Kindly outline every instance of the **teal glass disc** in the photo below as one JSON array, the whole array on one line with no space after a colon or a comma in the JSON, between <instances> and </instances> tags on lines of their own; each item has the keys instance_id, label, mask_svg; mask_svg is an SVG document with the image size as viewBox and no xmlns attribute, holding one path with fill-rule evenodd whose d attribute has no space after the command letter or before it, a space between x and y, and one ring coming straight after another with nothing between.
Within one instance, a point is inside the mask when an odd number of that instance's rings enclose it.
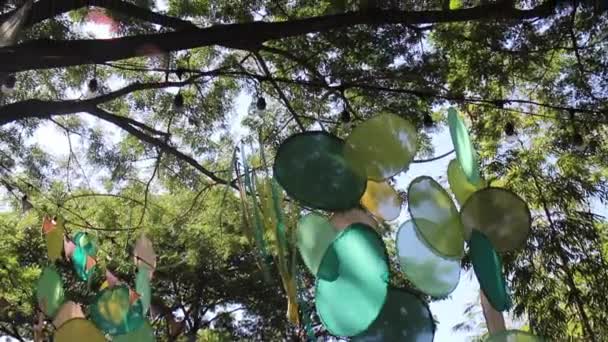
<instances>
[{"instance_id":1,"label":"teal glass disc","mask_svg":"<svg viewBox=\"0 0 608 342\"><path fill-rule=\"evenodd\" d=\"M99 329L111 335L119 335L126 334L139 328L145 320L143 314L141 301L138 299L131 306L129 288L123 284L112 288L106 288L97 295L94 301L89 307L90 318Z\"/></svg>"},{"instance_id":2,"label":"teal glass disc","mask_svg":"<svg viewBox=\"0 0 608 342\"><path fill-rule=\"evenodd\" d=\"M316 276L320 264L326 251L339 233L326 217L313 213L311 213L304 216L299 220L296 232L296 244L304 263L314 276Z\"/></svg>"},{"instance_id":3,"label":"teal glass disc","mask_svg":"<svg viewBox=\"0 0 608 342\"><path fill-rule=\"evenodd\" d=\"M142 311L144 315L147 313L150 307L151 299L151 287L150 282L151 274L150 276L151 271L147 265L141 264L138 267L138 271L136 277L136 292L140 295L140 299L142 306Z\"/></svg>"},{"instance_id":4,"label":"teal glass disc","mask_svg":"<svg viewBox=\"0 0 608 342\"><path fill-rule=\"evenodd\" d=\"M426 303L420 298L406 290L394 288L389 288L387 298L384 306L380 314L367 331L362 334L355 336L351 341L366 342L402 341L413 342L432 342L434 338L435 327L432 315Z\"/></svg>"},{"instance_id":5,"label":"teal glass disc","mask_svg":"<svg viewBox=\"0 0 608 342\"><path fill-rule=\"evenodd\" d=\"M470 251L470 258L481 289L492 306L498 311L503 311L508 310L511 304L507 289L506 283L502 271L502 263L499 255L497 254L489 240L481 233L473 229L469 243Z\"/></svg>"},{"instance_id":6,"label":"teal glass disc","mask_svg":"<svg viewBox=\"0 0 608 342\"><path fill-rule=\"evenodd\" d=\"M273 169L275 178L290 196L308 207L333 211L350 209L357 206L366 186L366 177L354 172L352 167L343 156L344 142L335 136L325 132L306 132L293 135L284 141L279 148L276 155Z\"/></svg>"},{"instance_id":7,"label":"teal glass disc","mask_svg":"<svg viewBox=\"0 0 608 342\"><path fill-rule=\"evenodd\" d=\"M470 182L475 185L479 184L480 180L479 170L476 153L472 144L466 127L460 116L454 108L448 108L448 122L451 138L456 152L457 158L461 166L464 173Z\"/></svg>"},{"instance_id":8,"label":"teal glass disc","mask_svg":"<svg viewBox=\"0 0 608 342\"><path fill-rule=\"evenodd\" d=\"M53 318L63 303L65 298L62 279L56 270L50 267L45 267L42 272L37 282L36 295L37 301L40 308L48 317Z\"/></svg>"},{"instance_id":9,"label":"teal glass disc","mask_svg":"<svg viewBox=\"0 0 608 342\"><path fill-rule=\"evenodd\" d=\"M330 333L337 336L354 336L366 331L380 313L385 302L388 290L388 259L384 243L375 230L363 224L355 223L341 232L327 249L319 268L315 292L315 303L317 312L323 324Z\"/></svg>"}]
</instances>

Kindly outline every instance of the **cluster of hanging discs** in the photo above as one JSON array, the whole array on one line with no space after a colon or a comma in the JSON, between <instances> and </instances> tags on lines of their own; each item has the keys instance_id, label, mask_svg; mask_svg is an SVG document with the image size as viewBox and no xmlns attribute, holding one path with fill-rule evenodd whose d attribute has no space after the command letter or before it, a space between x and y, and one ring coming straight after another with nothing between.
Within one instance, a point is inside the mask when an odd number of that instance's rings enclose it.
<instances>
[{"instance_id":1,"label":"cluster of hanging discs","mask_svg":"<svg viewBox=\"0 0 608 342\"><path fill-rule=\"evenodd\" d=\"M71 263L77 279L90 288L93 274L100 270L96 261L98 244L95 237L85 232L77 232L71 240L66 235L63 220L59 218L53 219L46 217L43 222L42 230L45 236L50 264L44 268L37 283L36 296L40 311L51 320L54 327L53 341L58 342L105 342L108 336L112 341L133 342L150 342L155 341L154 333L147 318L150 307L151 295L150 283L156 264L156 256L151 241L143 235L137 241L134 247L134 261L137 271L133 288L126 282L120 280L109 271L105 270L105 279L91 303L83 311L83 304L75 302L66 297L63 280L56 266L57 261L63 259ZM44 323L42 318L38 325L41 330Z\"/></svg>"},{"instance_id":2,"label":"cluster of hanging discs","mask_svg":"<svg viewBox=\"0 0 608 342\"><path fill-rule=\"evenodd\" d=\"M386 180L406 170L417 152L417 132L411 123L397 115L385 113L376 116L356 126L345 141L324 131L305 132L293 135L284 141L278 149L273 168L274 177L292 199L313 210L299 220L297 230L297 247L306 266L315 277L315 305L317 313L325 328L333 335L351 337L356 341L433 341L435 329L432 315L425 301L409 290L391 287L389 279L389 262L385 244L378 231L378 222L395 220L401 215L402 199ZM461 261L465 254L465 244L481 289L491 305L498 311L509 310L511 303L502 268L500 253L518 250L525 244L532 223L528 205L517 195L506 189L488 186L480 175L476 155L462 119L452 107L448 111L448 123L457 158L448 163L448 180L453 197L431 177L421 176L411 182L407 191L407 205L411 219L401 224L396 237L396 251L402 272L418 290L434 298L444 298L455 289L460 279ZM486 341L536 341L541 340L523 331L507 330L491 334Z\"/></svg>"}]
</instances>

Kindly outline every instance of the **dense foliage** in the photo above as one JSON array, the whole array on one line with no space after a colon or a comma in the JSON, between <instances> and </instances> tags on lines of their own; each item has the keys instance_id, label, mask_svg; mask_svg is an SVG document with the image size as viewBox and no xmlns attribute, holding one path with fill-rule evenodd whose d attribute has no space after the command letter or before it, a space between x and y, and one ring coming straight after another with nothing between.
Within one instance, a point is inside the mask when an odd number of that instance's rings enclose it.
<instances>
[{"instance_id":1,"label":"dense foliage","mask_svg":"<svg viewBox=\"0 0 608 342\"><path fill-rule=\"evenodd\" d=\"M608 335L608 300L603 291L608 280L605 208L608 197L608 18L605 2L540 0L502 1L438 1L307 0L289 1L126 0L104 1L54 0L22 1L32 7L19 18L21 0L0 0L0 20L23 19L19 31L4 31L0 46L0 75L4 87L0 102L0 181L4 189L6 210L0 217L0 332L22 340L31 338L36 314L32 287L47 256L39 227L44 212L66 217L68 233L86 229L100 237L102 254L98 261L128 281L134 276L130 247L143 230L155 241L160 259L154 283L154 328L162 339L228 340L244 337L266 340L302 338L304 331L285 320L286 302L272 259L270 280L265 279L255 247L246 237L232 164L235 148L245 142L252 166L265 175L258 153L259 140L270 163L278 144L295 131L325 129L344 138L356 123L385 110L412 120L421 131L419 160L433 156L429 126L443 124L446 106L457 106L470 122L485 178L520 194L533 208L533 232L525 250L504 256L517 314L526 316L531 330L552 339L582 339L596 342ZM93 293L81 284L68 283L70 295L84 300ZM94 22L111 33L113 40L93 35L83 24ZM292 230L298 209L288 209ZM48 154L49 148L68 147L58 155ZM245 117L236 111L248 106Z\"/></svg>"}]
</instances>

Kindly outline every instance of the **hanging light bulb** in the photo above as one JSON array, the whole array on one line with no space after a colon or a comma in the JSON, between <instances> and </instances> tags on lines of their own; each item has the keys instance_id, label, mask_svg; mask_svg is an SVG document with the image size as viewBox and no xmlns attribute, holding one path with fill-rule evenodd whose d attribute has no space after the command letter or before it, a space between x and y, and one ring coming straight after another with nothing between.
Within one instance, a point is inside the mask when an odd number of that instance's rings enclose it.
<instances>
[{"instance_id":1,"label":"hanging light bulb","mask_svg":"<svg viewBox=\"0 0 608 342\"><path fill-rule=\"evenodd\" d=\"M10 89L13 89L16 83L16 76L13 74L9 74L4 81L4 86L5 86Z\"/></svg>"},{"instance_id":2,"label":"hanging light bulb","mask_svg":"<svg viewBox=\"0 0 608 342\"><path fill-rule=\"evenodd\" d=\"M184 105L184 100L183 96L179 91L175 96L173 100L173 104L175 109L179 110L183 109Z\"/></svg>"},{"instance_id":3,"label":"hanging light bulb","mask_svg":"<svg viewBox=\"0 0 608 342\"><path fill-rule=\"evenodd\" d=\"M572 145L575 150L580 152L585 150L585 142L582 136L579 132L575 132L572 137L571 140Z\"/></svg>"},{"instance_id":4,"label":"hanging light bulb","mask_svg":"<svg viewBox=\"0 0 608 342\"><path fill-rule=\"evenodd\" d=\"M85 98L91 98L96 96L99 92L99 84L98 80L94 77L87 82L87 88L85 94Z\"/></svg>"},{"instance_id":5,"label":"hanging light bulb","mask_svg":"<svg viewBox=\"0 0 608 342\"><path fill-rule=\"evenodd\" d=\"M92 78L88 83L87 86L88 91L91 93L97 93L99 85L98 86L98 82L96 78Z\"/></svg>"},{"instance_id":6,"label":"hanging light bulb","mask_svg":"<svg viewBox=\"0 0 608 342\"><path fill-rule=\"evenodd\" d=\"M351 120L351 116L350 112L345 109L344 108L340 115L340 120L344 123L349 123Z\"/></svg>"},{"instance_id":7,"label":"hanging light bulb","mask_svg":"<svg viewBox=\"0 0 608 342\"><path fill-rule=\"evenodd\" d=\"M178 67L175 72L176 75L180 81L181 81L184 74L186 70L184 68L180 67Z\"/></svg>"},{"instance_id":8,"label":"hanging light bulb","mask_svg":"<svg viewBox=\"0 0 608 342\"><path fill-rule=\"evenodd\" d=\"M435 125L435 123L433 119L430 114L426 113L425 113L423 117L423 124L425 128L433 128Z\"/></svg>"},{"instance_id":9,"label":"hanging light bulb","mask_svg":"<svg viewBox=\"0 0 608 342\"><path fill-rule=\"evenodd\" d=\"M32 209L33 207L33 205L29 202L28 197L27 195L23 195L22 199L21 200L22 208L22 212L25 213Z\"/></svg>"},{"instance_id":10,"label":"hanging light bulb","mask_svg":"<svg viewBox=\"0 0 608 342\"><path fill-rule=\"evenodd\" d=\"M256 104L256 108L261 111L266 109L267 103L266 105L266 101L264 97L260 96L261 97L258 97Z\"/></svg>"},{"instance_id":11,"label":"hanging light bulb","mask_svg":"<svg viewBox=\"0 0 608 342\"><path fill-rule=\"evenodd\" d=\"M1 86L2 93L8 94L13 93L16 82L16 77L14 74L10 74L3 80L2 84L2 88Z\"/></svg>"},{"instance_id":12,"label":"hanging light bulb","mask_svg":"<svg viewBox=\"0 0 608 342\"><path fill-rule=\"evenodd\" d=\"M505 134L510 137L515 135L515 128L513 123L509 121L509 122L506 123L504 129Z\"/></svg>"}]
</instances>

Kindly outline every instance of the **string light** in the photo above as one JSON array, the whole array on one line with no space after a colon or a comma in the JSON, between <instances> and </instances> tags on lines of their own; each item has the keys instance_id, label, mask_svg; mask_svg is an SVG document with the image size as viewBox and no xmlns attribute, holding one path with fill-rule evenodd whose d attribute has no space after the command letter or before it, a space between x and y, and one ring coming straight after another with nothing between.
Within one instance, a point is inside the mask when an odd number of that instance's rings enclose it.
<instances>
[{"instance_id":1,"label":"string light","mask_svg":"<svg viewBox=\"0 0 608 342\"><path fill-rule=\"evenodd\" d=\"M4 86L5 86L10 89L13 89L16 83L16 76L13 74L9 74L4 81Z\"/></svg>"},{"instance_id":2,"label":"string light","mask_svg":"<svg viewBox=\"0 0 608 342\"><path fill-rule=\"evenodd\" d=\"M175 108L176 109L180 110L181 109L184 107L184 99L182 94L180 93L182 92L178 92L175 96L173 100L173 104Z\"/></svg>"},{"instance_id":3,"label":"string light","mask_svg":"<svg viewBox=\"0 0 608 342\"><path fill-rule=\"evenodd\" d=\"M16 76L13 74L9 74L2 82L2 84L1 89L2 93L9 94L13 92L16 82Z\"/></svg>"},{"instance_id":4,"label":"string light","mask_svg":"<svg viewBox=\"0 0 608 342\"><path fill-rule=\"evenodd\" d=\"M266 109L267 106L266 101L264 97L261 96L257 98L256 104L256 108L261 111Z\"/></svg>"},{"instance_id":5,"label":"string light","mask_svg":"<svg viewBox=\"0 0 608 342\"><path fill-rule=\"evenodd\" d=\"M96 78L94 78L89 81L87 86L89 93L97 93L98 89L98 82Z\"/></svg>"},{"instance_id":6,"label":"string light","mask_svg":"<svg viewBox=\"0 0 608 342\"><path fill-rule=\"evenodd\" d=\"M511 122L507 122L505 125L504 130L505 134L510 137L515 135L515 128L513 123Z\"/></svg>"},{"instance_id":7,"label":"string light","mask_svg":"<svg viewBox=\"0 0 608 342\"><path fill-rule=\"evenodd\" d=\"M344 108L340 115L340 120L344 123L349 123L351 120L351 115L349 111L345 109Z\"/></svg>"},{"instance_id":8,"label":"string light","mask_svg":"<svg viewBox=\"0 0 608 342\"><path fill-rule=\"evenodd\" d=\"M431 114L425 113L423 117L423 124L425 128L430 128L434 127L435 124L433 118L429 115Z\"/></svg>"}]
</instances>

